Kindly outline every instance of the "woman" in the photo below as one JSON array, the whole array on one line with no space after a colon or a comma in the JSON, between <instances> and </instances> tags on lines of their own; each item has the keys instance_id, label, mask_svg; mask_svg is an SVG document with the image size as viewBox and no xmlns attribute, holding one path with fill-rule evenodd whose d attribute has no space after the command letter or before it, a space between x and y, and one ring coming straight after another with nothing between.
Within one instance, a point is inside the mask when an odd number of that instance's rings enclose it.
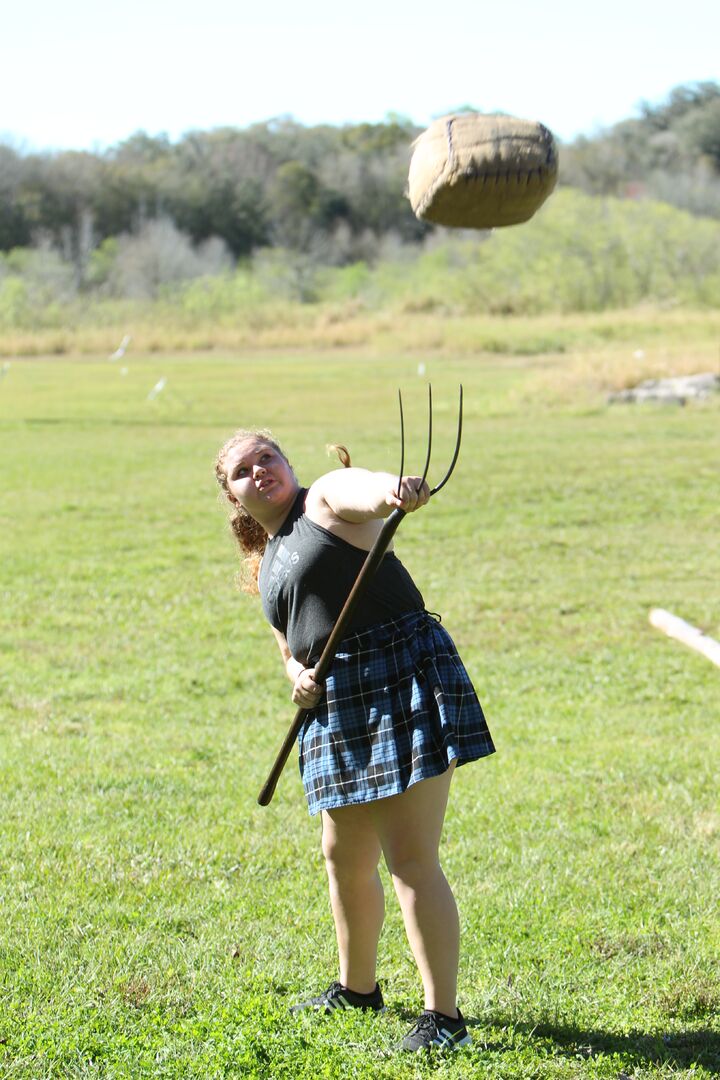
<instances>
[{"instance_id":1,"label":"woman","mask_svg":"<svg viewBox=\"0 0 720 1080\"><path fill-rule=\"evenodd\" d=\"M384 895L377 867L383 854L399 900L409 942L424 985L425 1009L402 1044L407 1051L459 1046L470 1041L456 998L460 924L454 899L437 857L451 779L456 766L492 753L494 749L477 697L448 634L428 612L408 572L391 551L384 558L355 615L347 637L338 650L325 686L315 681L314 665L384 519L397 507L413 513L428 503L430 489L418 476L397 477L350 467L345 448L337 448L346 468L323 475L307 489L300 486L285 455L268 431L242 431L227 442L218 455L215 474L233 509L231 526L244 554L244 573L257 580L264 611L273 629L291 683L293 703L310 710L299 737L301 772L311 814L322 814L322 842L339 953L339 979L321 994L295 1005L291 1010L353 1008L383 1011L384 1002L376 977L377 946L384 915Z\"/></svg>"}]
</instances>

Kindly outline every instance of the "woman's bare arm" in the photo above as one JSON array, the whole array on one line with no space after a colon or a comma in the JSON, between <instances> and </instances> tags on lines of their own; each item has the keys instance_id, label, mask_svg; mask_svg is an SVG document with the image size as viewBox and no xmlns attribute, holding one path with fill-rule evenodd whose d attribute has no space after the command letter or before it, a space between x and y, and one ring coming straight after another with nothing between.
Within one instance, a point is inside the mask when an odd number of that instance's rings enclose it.
<instances>
[{"instance_id":1,"label":"woman's bare arm","mask_svg":"<svg viewBox=\"0 0 720 1080\"><path fill-rule=\"evenodd\" d=\"M286 673L289 679L293 684L292 700L295 704L307 709L312 708L318 704L323 690L322 685L315 682L314 675L314 668L306 668L297 660L293 657L285 637L280 631L272 627L273 632L284 661Z\"/></svg>"},{"instance_id":2,"label":"woman's bare arm","mask_svg":"<svg viewBox=\"0 0 720 1080\"><path fill-rule=\"evenodd\" d=\"M429 498L428 485L416 476L403 476L398 490L398 479L396 475L357 468L347 468L333 471L319 478L309 489L306 508L313 520L317 520L317 514L330 513L335 519L352 524L361 524L369 521L388 517L396 507L410 513L426 504Z\"/></svg>"}]
</instances>

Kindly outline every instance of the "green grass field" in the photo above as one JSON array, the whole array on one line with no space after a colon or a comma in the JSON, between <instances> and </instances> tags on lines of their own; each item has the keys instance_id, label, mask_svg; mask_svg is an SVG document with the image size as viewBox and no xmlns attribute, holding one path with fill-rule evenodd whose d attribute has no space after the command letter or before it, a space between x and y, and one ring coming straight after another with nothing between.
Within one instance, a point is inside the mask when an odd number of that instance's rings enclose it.
<instances>
[{"instance_id":1,"label":"green grass field","mask_svg":"<svg viewBox=\"0 0 720 1080\"><path fill-rule=\"evenodd\" d=\"M294 757L269 808L258 808L255 797L294 712L280 659L257 604L234 589L236 558L211 476L216 449L236 425L271 425L304 481L327 469L326 442L346 442L356 464L394 470L398 458L397 385L405 390L410 461L424 457L424 382L411 355L305 352L292 355L128 356L127 368L86 358L15 361L0 381L0 595L0 1076L7 1077L309 1078L714 1076L720 1072L720 799L720 669L649 627L648 610L659 605L720 636L720 408L716 402L679 408L608 406L576 356L424 355L436 400L437 471L453 446L457 382L466 386L466 434L456 478L426 510L404 522L396 548L455 637L478 688L500 752L457 773L445 832L444 864L459 901L463 931L460 1003L472 1026L473 1047L430 1062L401 1059L392 1050L423 1001L390 886L380 968L389 1013L289 1021L285 1009L297 994L336 977L334 940L315 819L308 818ZM168 384L153 402L146 395L162 376Z\"/></svg>"}]
</instances>

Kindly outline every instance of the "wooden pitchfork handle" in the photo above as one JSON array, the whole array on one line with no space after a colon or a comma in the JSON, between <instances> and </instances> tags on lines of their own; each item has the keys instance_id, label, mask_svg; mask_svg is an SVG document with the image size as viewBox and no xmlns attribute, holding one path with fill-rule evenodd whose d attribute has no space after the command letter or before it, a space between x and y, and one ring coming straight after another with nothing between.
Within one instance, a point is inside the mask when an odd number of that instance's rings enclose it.
<instances>
[{"instance_id":1,"label":"wooden pitchfork handle","mask_svg":"<svg viewBox=\"0 0 720 1080\"><path fill-rule=\"evenodd\" d=\"M358 603L371 579L377 570L400 523L406 515L406 511L396 507L387 518L366 558L325 646L315 669L314 677L317 682L324 681L334 658L338 644L342 641ZM284 739L267 779L256 800L264 807L271 802L279 779L302 726L307 712L311 710L300 707ZM461 384L460 389L457 437L454 454L450 465L444 477L430 492L430 496L436 494L447 482L455 467L459 453L462 434L463 400L463 389ZM429 385L429 424L428 447L422 482L425 481L429 467L432 447L432 391ZM398 493L403 473L404 459L404 427L401 396L399 394L400 408L402 449Z\"/></svg>"}]
</instances>

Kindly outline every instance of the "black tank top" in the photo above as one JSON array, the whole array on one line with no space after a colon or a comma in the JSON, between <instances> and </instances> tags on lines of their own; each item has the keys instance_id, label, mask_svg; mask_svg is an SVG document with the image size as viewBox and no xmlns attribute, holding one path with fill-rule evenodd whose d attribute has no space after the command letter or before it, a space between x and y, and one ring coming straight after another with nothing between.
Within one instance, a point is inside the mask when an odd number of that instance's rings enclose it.
<instances>
[{"instance_id":1,"label":"black tank top","mask_svg":"<svg viewBox=\"0 0 720 1080\"><path fill-rule=\"evenodd\" d=\"M305 665L316 663L368 553L313 522L304 514L304 501L308 489L301 489L280 531L269 540L264 554L258 582L264 612L270 624L284 634L293 657ZM353 616L347 633L386 621L404 613L425 608L423 599L407 570L392 552L383 558Z\"/></svg>"}]
</instances>

